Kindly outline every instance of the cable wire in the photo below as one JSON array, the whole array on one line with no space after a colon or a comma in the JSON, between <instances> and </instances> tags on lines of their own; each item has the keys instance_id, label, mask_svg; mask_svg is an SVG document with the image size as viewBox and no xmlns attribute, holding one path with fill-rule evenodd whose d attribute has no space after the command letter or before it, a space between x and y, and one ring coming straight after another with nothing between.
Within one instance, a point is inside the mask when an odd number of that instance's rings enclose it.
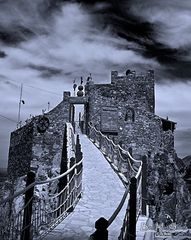
<instances>
[{"instance_id":1,"label":"cable wire","mask_svg":"<svg viewBox=\"0 0 191 240\"><path fill-rule=\"evenodd\" d=\"M18 122L7 117L2 115L1 113L0 116L0 117L4 118L15 123L16 123Z\"/></svg>"},{"instance_id":2,"label":"cable wire","mask_svg":"<svg viewBox=\"0 0 191 240\"><path fill-rule=\"evenodd\" d=\"M40 90L45 92L49 92L48 93L57 95L61 96L63 94L60 94L47 90L37 87L35 87L30 85L24 84L25 86L29 87Z\"/></svg>"},{"instance_id":3,"label":"cable wire","mask_svg":"<svg viewBox=\"0 0 191 240\"><path fill-rule=\"evenodd\" d=\"M51 91L41 88L33 86L23 83L24 86L29 87L40 90L41 91L48 92L48 93L57 95L61 96L63 94L61 94ZM13 83L19 87L20 87L21 82L15 82L14 80L8 79L10 80L5 80L8 81L13 82Z\"/></svg>"}]
</instances>

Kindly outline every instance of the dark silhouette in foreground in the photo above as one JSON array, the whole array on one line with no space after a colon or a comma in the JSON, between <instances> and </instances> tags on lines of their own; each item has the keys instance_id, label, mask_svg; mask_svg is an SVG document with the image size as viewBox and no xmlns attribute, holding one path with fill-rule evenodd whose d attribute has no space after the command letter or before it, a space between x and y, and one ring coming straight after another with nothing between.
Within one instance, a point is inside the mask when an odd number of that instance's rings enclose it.
<instances>
[{"instance_id":1,"label":"dark silhouette in foreground","mask_svg":"<svg viewBox=\"0 0 191 240\"><path fill-rule=\"evenodd\" d=\"M90 236L89 240L108 240L108 231L107 229L108 225L108 221L104 218L103 217L99 218L95 223L95 225L96 231Z\"/></svg>"}]
</instances>

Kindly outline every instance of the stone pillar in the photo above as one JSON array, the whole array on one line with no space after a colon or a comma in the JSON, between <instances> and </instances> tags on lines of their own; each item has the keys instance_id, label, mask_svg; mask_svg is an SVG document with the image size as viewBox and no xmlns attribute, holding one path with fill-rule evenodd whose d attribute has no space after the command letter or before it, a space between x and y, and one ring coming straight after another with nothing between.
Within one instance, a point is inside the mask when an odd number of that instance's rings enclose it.
<instances>
[{"instance_id":1,"label":"stone pillar","mask_svg":"<svg viewBox=\"0 0 191 240\"><path fill-rule=\"evenodd\" d=\"M64 101L68 100L68 99L71 95L72 94L68 91L64 91L63 94L63 99Z\"/></svg>"}]
</instances>

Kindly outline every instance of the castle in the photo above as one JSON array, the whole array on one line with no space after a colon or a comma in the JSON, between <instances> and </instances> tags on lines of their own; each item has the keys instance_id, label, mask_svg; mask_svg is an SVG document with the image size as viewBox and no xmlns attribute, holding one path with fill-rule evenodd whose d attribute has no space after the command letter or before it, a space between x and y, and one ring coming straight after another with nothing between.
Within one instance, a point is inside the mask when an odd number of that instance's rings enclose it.
<instances>
[{"instance_id":1,"label":"castle","mask_svg":"<svg viewBox=\"0 0 191 240\"><path fill-rule=\"evenodd\" d=\"M84 104L84 116L86 131L88 131L88 122L92 122L95 127L103 133L111 137L115 142L119 144L125 149L133 149L134 154L141 155L148 154L148 152L156 153L160 150L166 150L170 153L174 153L174 131L176 123L169 120L161 118L155 115L154 71L148 71L146 75L138 75L133 71L128 70L125 76L119 76L117 71L111 71L111 84L95 84L90 77L85 86L85 96L77 97L72 97L70 92L64 92L63 101L51 111L41 116L34 117L28 124L12 132L10 144L8 170L10 175L21 176L31 169L37 170L40 165L45 164L51 168L52 164L59 166L61 156L63 140L63 131L65 122L74 122L74 116L75 112L74 108L75 104Z\"/></svg>"},{"instance_id":2,"label":"castle","mask_svg":"<svg viewBox=\"0 0 191 240\"><path fill-rule=\"evenodd\" d=\"M151 207L151 211L157 221L161 220L161 212L167 212L174 220L183 223L182 210L188 207L190 199L183 180L182 180L176 164L176 153L174 147L174 132L176 123L167 119L163 119L155 114L155 91L154 72L151 70L143 75L138 75L133 71L127 70L125 75L120 76L117 71L111 71L111 83L107 84L95 84L90 76L88 77L84 91L84 97L82 91L84 87L79 86L79 92L78 96L71 96L71 92L64 92L62 102L49 112L39 116L34 117L31 121L24 126L11 133L11 138L9 152L8 173L11 178L16 178L25 174L30 170L36 171L38 177L39 169L44 169L50 178L55 173L52 171L60 172L64 132L64 127L66 122L70 122L75 126L75 104L84 104L84 131L87 135L89 130L88 124L91 122L95 128L99 130L125 149L131 151L134 157L138 158L144 155L148 156L148 203Z\"/></svg>"},{"instance_id":3,"label":"castle","mask_svg":"<svg viewBox=\"0 0 191 240\"><path fill-rule=\"evenodd\" d=\"M158 152L159 149L165 149L169 152L173 153L174 149L174 137L173 133L175 128L176 123L169 120L161 118L155 114L155 108L154 71L148 71L146 75L138 75L133 71L128 70L125 76L119 76L117 71L111 71L111 84L95 84L91 81L86 84L85 91L85 95L88 99L89 111L88 109L89 119L97 129L101 130L105 134L109 135L115 142L120 144L125 149L132 148L135 154L141 155L148 154L148 152Z\"/></svg>"}]
</instances>

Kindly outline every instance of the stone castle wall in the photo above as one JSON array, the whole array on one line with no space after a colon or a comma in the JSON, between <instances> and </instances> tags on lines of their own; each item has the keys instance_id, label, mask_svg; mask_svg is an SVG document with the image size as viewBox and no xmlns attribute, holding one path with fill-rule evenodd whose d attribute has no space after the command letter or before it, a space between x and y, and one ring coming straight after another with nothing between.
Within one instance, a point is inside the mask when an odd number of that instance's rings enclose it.
<instances>
[{"instance_id":1,"label":"stone castle wall","mask_svg":"<svg viewBox=\"0 0 191 240\"><path fill-rule=\"evenodd\" d=\"M154 113L155 109L155 96L154 89L155 85L154 80L154 72L153 70L149 70L146 74L136 75L135 71L128 71L130 72L125 74L127 75L119 76L117 71L112 71L111 74L111 84L122 87L121 88L121 92L123 96L126 95L126 99L130 100L131 99L135 99L139 100L139 104L145 106L150 111Z\"/></svg>"},{"instance_id":2,"label":"stone castle wall","mask_svg":"<svg viewBox=\"0 0 191 240\"><path fill-rule=\"evenodd\" d=\"M85 90L89 105L89 119L97 129L110 136L125 149L132 148L135 154L147 154L148 151L157 152L159 148L166 146L164 139L165 134L162 128L161 119L154 114L155 105L154 84L154 75L153 71L149 71L146 75L136 75L134 71L126 76L118 76L118 72L113 71L111 75L111 84L95 84L92 82L87 83ZM174 141L172 141L172 148L174 148ZM174 138L172 132L170 137Z\"/></svg>"},{"instance_id":3,"label":"stone castle wall","mask_svg":"<svg viewBox=\"0 0 191 240\"><path fill-rule=\"evenodd\" d=\"M22 176L30 170L30 163L32 159L32 155L33 135L33 123L29 123L23 127L11 133L10 145L9 150L8 173L9 176L12 180L16 177Z\"/></svg>"},{"instance_id":4,"label":"stone castle wall","mask_svg":"<svg viewBox=\"0 0 191 240\"><path fill-rule=\"evenodd\" d=\"M34 134L33 144L32 151L32 155L31 168L35 170L37 172L38 169L49 169L50 175L51 173L53 168L59 172L60 165L61 161L63 141L65 125L65 123L69 121L69 105L64 101L62 101L58 106L48 113L43 116L47 117L49 120L50 124L46 131L43 133L39 133L36 127Z\"/></svg>"},{"instance_id":5,"label":"stone castle wall","mask_svg":"<svg viewBox=\"0 0 191 240\"><path fill-rule=\"evenodd\" d=\"M59 174L61 159L63 142L64 128L66 122L69 122L69 116L70 106L67 100L70 94L66 92L63 101L52 110L42 116L42 115L33 118L30 123L11 133L11 138L9 151L8 172L10 177L16 178L26 174L29 170L33 170L38 174L39 172L39 177L43 178L43 172L49 172L50 177L55 171ZM45 117L49 120L49 125L45 132L38 132L38 123L40 118ZM48 177L44 175L45 178Z\"/></svg>"}]
</instances>

